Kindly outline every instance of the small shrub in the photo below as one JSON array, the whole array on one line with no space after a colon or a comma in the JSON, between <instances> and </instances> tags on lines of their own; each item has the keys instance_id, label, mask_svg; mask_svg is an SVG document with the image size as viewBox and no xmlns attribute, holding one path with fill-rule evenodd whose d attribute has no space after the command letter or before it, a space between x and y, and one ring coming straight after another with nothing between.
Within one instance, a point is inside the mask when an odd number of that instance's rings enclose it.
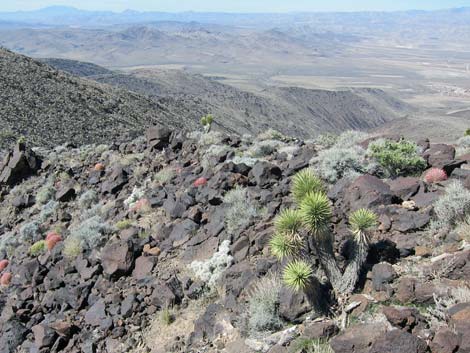
<instances>
[{"instance_id":1,"label":"small shrub","mask_svg":"<svg viewBox=\"0 0 470 353\"><path fill-rule=\"evenodd\" d=\"M260 158L265 157L271 155L277 151L280 147L284 145L284 144L279 141L275 140L265 140L263 141L255 142L249 149L247 152L248 155L255 158Z\"/></svg>"},{"instance_id":2,"label":"small shrub","mask_svg":"<svg viewBox=\"0 0 470 353\"><path fill-rule=\"evenodd\" d=\"M233 158L226 162L232 162L237 165L242 164L244 164L250 167L252 167L261 159L248 156L234 156Z\"/></svg>"},{"instance_id":3,"label":"small shrub","mask_svg":"<svg viewBox=\"0 0 470 353\"><path fill-rule=\"evenodd\" d=\"M121 230L127 229L133 226L133 222L132 221L128 219L118 221L115 225L116 229Z\"/></svg>"},{"instance_id":4,"label":"small shrub","mask_svg":"<svg viewBox=\"0 0 470 353\"><path fill-rule=\"evenodd\" d=\"M456 181L447 186L445 189L445 194L438 199L434 204L434 211L436 216L436 220L432 222L432 228L436 229L442 227L453 228L460 223L465 221L466 216L470 210L470 191L465 188L460 182Z\"/></svg>"},{"instance_id":5,"label":"small shrub","mask_svg":"<svg viewBox=\"0 0 470 353\"><path fill-rule=\"evenodd\" d=\"M46 248L46 242L45 240L41 240L36 242L30 247L29 252L32 256L37 256L45 252Z\"/></svg>"},{"instance_id":6,"label":"small shrub","mask_svg":"<svg viewBox=\"0 0 470 353\"><path fill-rule=\"evenodd\" d=\"M83 251L82 242L79 238L72 236L67 237L64 242L63 254L65 257L74 258L78 256Z\"/></svg>"},{"instance_id":7,"label":"small shrub","mask_svg":"<svg viewBox=\"0 0 470 353\"><path fill-rule=\"evenodd\" d=\"M333 349L332 349L328 343L322 340L311 339L304 337L299 337L292 343L290 353L300 353L298 352L306 353L334 353Z\"/></svg>"},{"instance_id":8,"label":"small shrub","mask_svg":"<svg viewBox=\"0 0 470 353\"><path fill-rule=\"evenodd\" d=\"M39 219L41 222L45 222L49 217L53 215L57 208L58 208L59 204L57 201L51 200L48 203L43 206L39 215Z\"/></svg>"},{"instance_id":9,"label":"small shrub","mask_svg":"<svg viewBox=\"0 0 470 353\"><path fill-rule=\"evenodd\" d=\"M366 151L358 146L346 147L335 145L329 149L323 150L319 152L318 156L313 158L310 163L315 164L318 174L325 180L331 183L333 183L342 178L347 177L354 177L364 173L368 169L365 160Z\"/></svg>"},{"instance_id":10,"label":"small shrub","mask_svg":"<svg viewBox=\"0 0 470 353\"><path fill-rule=\"evenodd\" d=\"M470 135L465 135L465 136L460 138L457 142L456 147L456 152L457 156L463 155L464 154L469 153L470 149Z\"/></svg>"},{"instance_id":11,"label":"small shrub","mask_svg":"<svg viewBox=\"0 0 470 353\"><path fill-rule=\"evenodd\" d=\"M107 224L100 216L96 216L86 219L76 226L71 230L69 238L76 238L80 240L82 247L86 247L92 249L96 248L102 244L107 238L106 235L110 234L114 229Z\"/></svg>"},{"instance_id":12,"label":"small shrub","mask_svg":"<svg viewBox=\"0 0 470 353\"><path fill-rule=\"evenodd\" d=\"M83 209L87 209L98 202L98 197L97 193L93 190L89 190L85 192L79 197L78 202L79 207Z\"/></svg>"},{"instance_id":13,"label":"small shrub","mask_svg":"<svg viewBox=\"0 0 470 353\"><path fill-rule=\"evenodd\" d=\"M56 190L55 189L52 184L47 184L40 189L39 190L36 195L36 202L41 205L43 205L47 203L52 199L54 198Z\"/></svg>"},{"instance_id":14,"label":"small shrub","mask_svg":"<svg viewBox=\"0 0 470 353\"><path fill-rule=\"evenodd\" d=\"M248 196L247 190L245 188L237 187L229 191L224 197L224 201L228 206L225 216L225 225L226 231L230 234L235 234L241 231L258 215L258 211L256 207L254 207Z\"/></svg>"},{"instance_id":15,"label":"small shrub","mask_svg":"<svg viewBox=\"0 0 470 353\"><path fill-rule=\"evenodd\" d=\"M226 240L221 243L217 252L213 254L211 258L205 261L193 261L189 266L190 268L200 280L207 284L209 288L215 288L217 280L219 279L222 274L224 270L231 266L233 260L233 256L229 255L230 249L230 240Z\"/></svg>"},{"instance_id":16,"label":"small shrub","mask_svg":"<svg viewBox=\"0 0 470 353\"><path fill-rule=\"evenodd\" d=\"M426 167L426 162L418 153L418 146L413 142L402 140L398 142L387 140L377 140L369 145L368 153L370 157L377 161L384 170L387 176L394 177L400 176L415 175L423 171Z\"/></svg>"},{"instance_id":17,"label":"small shrub","mask_svg":"<svg viewBox=\"0 0 470 353\"><path fill-rule=\"evenodd\" d=\"M248 303L248 327L252 335L255 335L260 332L273 331L282 327L282 321L279 312L279 297L282 286L280 280L276 277L272 275L268 275L258 280L249 296Z\"/></svg>"},{"instance_id":18,"label":"small shrub","mask_svg":"<svg viewBox=\"0 0 470 353\"><path fill-rule=\"evenodd\" d=\"M23 242L32 242L37 241L40 237L40 230L39 223L35 221L34 221L24 224L20 229L20 240Z\"/></svg>"},{"instance_id":19,"label":"small shrub","mask_svg":"<svg viewBox=\"0 0 470 353\"><path fill-rule=\"evenodd\" d=\"M161 320L162 323L166 326L172 325L171 324L175 321L174 316L170 310L169 308L164 308L166 309L163 309L160 316Z\"/></svg>"},{"instance_id":20,"label":"small shrub","mask_svg":"<svg viewBox=\"0 0 470 353\"><path fill-rule=\"evenodd\" d=\"M338 136L334 134L330 133L326 133L318 136L314 141L314 143L315 143L326 149L326 148L330 148L334 145L335 145L338 139Z\"/></svg>"},{"instance_id":21,"label":"small shrub","mask_svg":"<svg viewBox=\"0 0 470 353\"><path fill-rule=\"evenodd\" d=\"M335 145L339 147L350 147L354 146L368 138L368 134L364 132L360 131L350 130L344 132L338 136L336 140Z\"/></svg>"},{"instance_id":22,"label":"small shrub","mask_svg":"<svg viewBox=\"0 0 470 353\"><path fill-rule=\"evenodd\" d=\"M468 129L466 129L464 136L470 136L470 128Z\"/></svg>"},{"instance_id":23,"label":"small shrub","mask_svg":"<svg viewBox=\"0 0 470 353\"><path fill-rule=\"evenodd\" d=\"M446 173L443 169L439 168L430 168L425 174L424 179L426 183L431 184L441 182L447 180L448 177Z\"/></svg>"},{"instance_id":24,"label":"small shrub","mask_svg":"<svg viewBox=\"0 0 470 353\"><path fill-rule=\"evenodd\" d=\"M163 185L164 184L165 184L172 180L175 175L175 171L171 168L167 167L162 169L154 175L154 181L155 181Z\"/></svg>"}]
</instances>

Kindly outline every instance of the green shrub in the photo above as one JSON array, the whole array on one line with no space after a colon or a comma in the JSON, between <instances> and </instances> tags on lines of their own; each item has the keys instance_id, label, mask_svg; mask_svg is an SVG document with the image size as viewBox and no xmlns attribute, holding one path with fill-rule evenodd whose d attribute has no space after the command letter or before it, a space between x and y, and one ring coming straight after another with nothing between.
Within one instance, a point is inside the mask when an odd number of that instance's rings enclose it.
<instances>
[{"instance_id":1,"label":"green shrub","mask_svg":"<svg viewBox=\"0 0 470 353\"><path fill-rule=\"evenodd\" d=\"M383 169L387 176L394 177L400 176L415 175L421 173L426 167L426 162L418 153L418 147L414 142L403 140L397 142L389 140L378 140L370 144L368 151L369 156L376 160Z\"/></svg>"},{"instance_id":2,"label":"green shrub","mask_svg":"<svg viewBox=\"0 0 470 353\"><path fill-rule=\"evenodd\" d=\"M127 219L125 219L118 221L115 225L116 229L121 230L127 229L131 227L132 227L133 223L131 220Z\"/></svg>"},{"instance_id":3,"label":"green shrub","mask_svg":"<svg viewBox=\"0 0 470 353\"><path fill-rule=\"evenodd\" d=\"M282 327L282 321L280 317L279 310L280 293L282 285L279 279L276 276L268 275L258 280L249 295L248 304L248 327L251 335L255 335L260 332L273 331Z\"/></svg>"},{"instance_id":4,"label":"green shrub","mask_svg":"<svg viewBox=\"0 0 470 353\"><path fill-rule=\"evenodd\" d=\"M173 323L175 319L173 314L172 313L169 308L164 308L166 309L163 309L160 315L161 322L166 326L168 326L172 324Z\"/></svg>"},{"instance_id":5,"label":"green shrub","mask_svg":"<svg viewBox=\"0 0 470 353\"><path fill-rule=\"evenodd\" d=\"M45 240L40 240L35 243L30 247L29 251L32 256L36 256L41 254L42 253L46 250L46 244Z\"/></svg>"},{"instance_id":6,"label":"green shrub","mask_svg":"<svg viewBox=\"0 0 470 353\"><path fill-rule=\"evenodd\" d=\"M470 128L469 128L467 129L466 130L464 136L470 136Z\"/></svg>"}]
</instances>

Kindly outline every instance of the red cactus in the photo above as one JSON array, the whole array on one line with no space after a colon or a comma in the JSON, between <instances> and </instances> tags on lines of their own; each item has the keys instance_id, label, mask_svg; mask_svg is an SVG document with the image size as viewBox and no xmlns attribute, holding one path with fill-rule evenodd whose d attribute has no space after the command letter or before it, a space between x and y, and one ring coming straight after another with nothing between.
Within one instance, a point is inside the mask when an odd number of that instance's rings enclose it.
<instances>
[{"instance_id":1,"label":"red cactus","mask_svg":"<svg viewBox=\"0 0 470 353\"><path fill-rule=\"evenodd\" d=\"M3 286L8 286L10 283L12 278L12 274L8 272L4 272L0 278L0 285Z\"/></svg>"},{"instance_id":2,"label":"red cactus","mask_svg":"<svg viewBox=\"0 0 470 353\"><path fill-rule=\"evenodd\" d=\"M431 168L425 173L424 180L429 184L435 183L447 180L448 177L446 173L443 169L437 168Z\"/></svg>"},{"instance_id":3,"label":"red cactus","mask_svg":"<svg viewBox=\"0 0 470 353\"><path fill-rule=\"evenodd\" d=\"M4 270L9 264L9 261L6 259L4 259L0 261L0 272Z\"/></svg>"},{"instance_id":4,"label":"red cactus","mask_svg":"<svg viewBox=\"0 0 470 353\"><path fill-rule=\"evenodd\" d=\"M195 188L196 187L205 186L207 183L207 179L203 177L201 177L196 180L195 180L193 184Z\"/></svg>"},{"instance_id":5,"label":"red cactus","mask_svg":"<svg viewBox=\"0 0 470 353\"><path fill-rule=\"evenodd\" d=\"M104 171L105 169L105 168L104 164L100 163L96 163L98 164L95 164L94 169L96 171Z\"/></svg>"},{"instance_id":6,"label":"red cactus","mask_svg":"<svg viewBox=\"0 0 470 353\"><path fill-rule=\"evenodd\" d=\"M151 205L149 200L145 198L138 200L131 209L131 211L138 212L146 212L150 210L151 209Z\"/></svg>"},{"instance_id":7,"label":"red cactus","mask_svg":"<svg viewBox=\"0 0 470 353\"><path fill-rule=\"evenodd\" d=\"M46 238L46 245L48 249L48 250L52 250L55 246L55 245L61 241L62 241L62 237L58 234L54 232L49 232Z\"/></svg>"}]
</instances>

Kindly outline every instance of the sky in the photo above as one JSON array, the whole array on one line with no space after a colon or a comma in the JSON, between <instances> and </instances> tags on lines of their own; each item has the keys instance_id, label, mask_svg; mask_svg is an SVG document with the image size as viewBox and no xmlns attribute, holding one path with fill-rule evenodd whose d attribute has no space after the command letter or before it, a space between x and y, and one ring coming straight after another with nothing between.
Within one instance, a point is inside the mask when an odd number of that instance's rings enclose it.
<instances>
[{"instance_id":1,"label":"sky","mask_svg":"<svg viewBox=\"0 0 470 353\"><path fill-rule=\"evenodd\" d=\"M366 10L375 11L390 11L415 9L428 10L459 7L470 6L470 0L326 0L208 0L0 0L0 11L32 10L54 5L71 6L87 10L101 10L122 11L128 9L144 11L154 11L177 12L183 11L238 12L283 12L306 11L362 11Z\"/></svg>"}]
</instances>

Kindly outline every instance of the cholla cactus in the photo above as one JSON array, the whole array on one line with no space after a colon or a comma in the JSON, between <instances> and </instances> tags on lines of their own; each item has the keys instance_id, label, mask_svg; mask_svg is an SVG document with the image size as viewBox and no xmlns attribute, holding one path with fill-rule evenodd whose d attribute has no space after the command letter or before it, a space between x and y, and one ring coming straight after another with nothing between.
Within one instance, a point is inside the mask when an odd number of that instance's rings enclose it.
<instances>
[{"instance_id":1,"label":"cholla cactus","mask_svg":"<svg viewBox=\"0 0 470 353\"><path fill-rule=\"evenodd\" d=\"M448 177L446 173L443 169L439 168L430 168L425 174L424 179L426 183L431 184L447 180Z\"/></svg>"},{"instance_id":2,"label":"cholla cactus","mask_svg":"<svg viewBox=\"0 0 470 353\"><path fill-rule=\"evenodd\" d=\"M287 259L287 264L284 269L283 274L284 283L289 287L295 290L306 290L313 276L313 270L307 249L307 243L317 256L324 271L336 293L339 295L351 293L355 288L362 267L366 260L369 247L369 241L370 232L376 227L377 217L372 211L365 209L358 210L351 214L349 220L350 230L354 238L355 248L351 259L343 272L338 266L333 249L333 236L330 225L332 214L332 208L321 181L312 170L308 169L300 172L293 177L292 195L296 203L296 208L284 210L275 218L275 225L276 231L270 242L271 252L280 260Z\"/></svg>"}]
</instances>

